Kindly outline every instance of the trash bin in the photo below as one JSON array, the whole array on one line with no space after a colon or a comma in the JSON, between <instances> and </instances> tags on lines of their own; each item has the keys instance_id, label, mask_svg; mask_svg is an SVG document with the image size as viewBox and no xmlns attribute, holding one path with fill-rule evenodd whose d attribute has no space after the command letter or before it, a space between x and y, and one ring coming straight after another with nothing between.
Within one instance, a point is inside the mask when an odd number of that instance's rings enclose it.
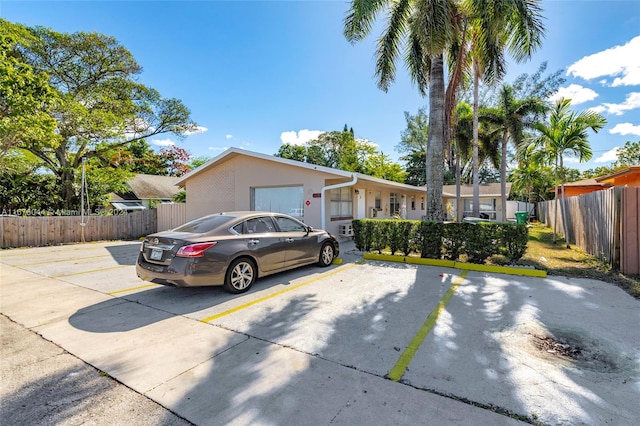
<instances>
[{"instance_id":1,"label":"trash bin","mask_svg":"<svg viewBox=\"0 0 640 426\"><path fill-rule=\"evenodd\" d=\"M528 216L528 212L524 211L518 211L520 212L515 212L516 222L516 223L521 224L525 224L527 221Z\"/></svg>"}]
</instances>

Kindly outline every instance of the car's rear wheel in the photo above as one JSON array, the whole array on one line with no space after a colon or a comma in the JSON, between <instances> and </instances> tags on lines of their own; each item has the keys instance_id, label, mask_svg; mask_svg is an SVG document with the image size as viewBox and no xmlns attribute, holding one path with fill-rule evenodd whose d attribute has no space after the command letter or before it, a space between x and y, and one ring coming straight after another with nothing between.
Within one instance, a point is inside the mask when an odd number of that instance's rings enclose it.
<instances>
[{"instance_id":1,"label":"car's rear wheel","mask_svg":"<svg viewBox=\"0 0 640 426\"><path fill-rule=\"evenodd\" d=\"M236 294L248 291L255 281L257 277L257 271L255 263L251 259L245 258L240 258L233 261L230 265L226 273L224 286L223 286L226 291Z\"/></svg>"},{"instance_id":2,"label":"car's rear wheel","mask_svg":"<svg viewBox=\"0 0 640 426\"><path fill-rule=\"evenodd\" d=\"M333 262L335 255L335 249L333 245L329 242L325 242L322 246L320 253L319 265L324 267L329 266Z\"/></svg>"}]
</instances>

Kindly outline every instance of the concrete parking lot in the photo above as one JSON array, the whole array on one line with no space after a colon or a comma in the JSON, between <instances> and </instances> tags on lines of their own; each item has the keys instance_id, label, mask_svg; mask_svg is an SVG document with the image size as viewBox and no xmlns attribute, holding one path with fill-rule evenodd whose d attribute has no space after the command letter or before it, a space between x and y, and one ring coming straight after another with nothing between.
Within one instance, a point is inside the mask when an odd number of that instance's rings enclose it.
<instances>
[{"instance_id":1,"label":"concrete parking lot","mask_svg":"<svg viewBox=\"0 0 640 426\"><path fill-rule=\"evenodd\" d=\"M0 251L0 312L193 424L519 424L518 419L546 424L635 425L640 414L640 302L613 286L598 281L558 277L538 278L455 270L447 268L364 260L350 244L343 245L343 264L322 268L312 266L260 279L248 294L231 295L216 287L188 289L158 286L137 279L134 268L139 242L110 242Z\"/></svg>"}]
</instances>

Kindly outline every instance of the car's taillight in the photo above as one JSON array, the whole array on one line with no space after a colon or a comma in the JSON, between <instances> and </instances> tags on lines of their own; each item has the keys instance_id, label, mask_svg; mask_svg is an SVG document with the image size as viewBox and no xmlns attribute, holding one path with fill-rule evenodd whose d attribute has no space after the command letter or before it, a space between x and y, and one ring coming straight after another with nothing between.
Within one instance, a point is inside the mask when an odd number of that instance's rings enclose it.
<instances>
[{"instance_id":1,"label":"car's taillight","mask_svg":"<svg viewBox=\"0 0 640 426\"><path fill-rule=\"evenodd\" d=\"M204 257L204 251L217 244L217 242L209 242L207 243L203 243L193 244L181 247L176 254L176 257Z\"/></svg>"}]
</instances>

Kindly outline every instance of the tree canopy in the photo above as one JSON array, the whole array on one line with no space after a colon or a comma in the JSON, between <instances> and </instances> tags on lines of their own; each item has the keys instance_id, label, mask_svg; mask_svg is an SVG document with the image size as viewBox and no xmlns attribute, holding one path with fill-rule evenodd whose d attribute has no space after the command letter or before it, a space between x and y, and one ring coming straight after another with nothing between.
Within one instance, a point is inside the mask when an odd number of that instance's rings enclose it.
<instances>
[{"instance_id":1,"label":"tree canopy","mask_svg":"<svg viewBox=\"0 0 640 426\"><path fill-rule=\"evenodd\" d=\"M32 82L34 97L39 96L36 109L9 109L11 115L3 116L13 124L46 114L36 132L12 133L12 140L5 143L5 134L11 130L0 129L3 133L3 147L28 150L39 159L41 166L56 176L59 183L60 196L66 208L71 208L78 203L77 189L74 185L83 158L108 164L115 150L158 134L172 133L180 138L197 127L185 105L178 99L162 97L159 92L138 82L142 68L128 50L112 37L97 33L60 33L44 27L25 27L0 19L0 40L14 39L3 52L15 64L10 71L17 75L13 80Z\"/></svg>"}]
</instances>

